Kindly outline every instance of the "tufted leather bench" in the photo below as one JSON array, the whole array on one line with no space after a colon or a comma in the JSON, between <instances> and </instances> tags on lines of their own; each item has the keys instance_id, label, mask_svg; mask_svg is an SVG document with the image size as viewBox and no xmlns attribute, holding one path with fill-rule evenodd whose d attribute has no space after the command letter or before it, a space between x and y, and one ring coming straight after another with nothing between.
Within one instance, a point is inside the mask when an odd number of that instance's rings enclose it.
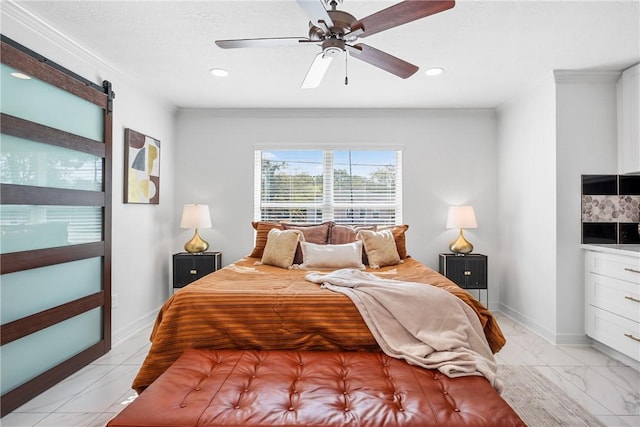
<instances>
[{"instance_id":1,"label":"tufted leather bench","mask_svg":"<svg viewBox=\"0 0 640 427\"><path fill-rule=\"evenodd\" d=\"M381 353L350 352L205 350L191 350L187 351L131 404L109 422L108 427L137 426L412 426L418 427L439 426L525 426L523 422L483 377L476 376L451 379L438 372L409 365L404 361L391 358Z\"/></svg>"}]
</instances>

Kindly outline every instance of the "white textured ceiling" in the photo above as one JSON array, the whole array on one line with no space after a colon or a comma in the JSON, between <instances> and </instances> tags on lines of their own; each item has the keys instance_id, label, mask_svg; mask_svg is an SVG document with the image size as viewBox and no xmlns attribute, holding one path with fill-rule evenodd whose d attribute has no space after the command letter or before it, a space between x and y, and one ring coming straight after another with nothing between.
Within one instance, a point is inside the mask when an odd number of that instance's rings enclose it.
<instances>
[{"instance_id":1,"label":"white textured ceiling","mask_svg":"<svg viewBox=\"0 0 640 427\"><path fill-rule=\"evenodd\" d=\"M335 59L319 88L306 90L298 88L313 58L321 49L315 45L261 49L222 49L213 44L216 39L292 36L307 37L308 18L295 1L14 1L14 5L63 34L134 79L136 83L162 96L178 107L211 108L472 108L497 107L534 80L550 77L553 70L620 70L640 61L640 0L516 1L458 0L453 9L362 39L365 43L419 66L421 70L406 81L355 59L348 60L349 86L344 85L345 61ZM338 8L361 18L396 3L392 1L345 0ZM208 71L212 67L226 68L231 74L226 78L213 78ZM437 77L427 77L423 71L432 66L445 67L446 73Z\"/></svg>"}]
</instances>

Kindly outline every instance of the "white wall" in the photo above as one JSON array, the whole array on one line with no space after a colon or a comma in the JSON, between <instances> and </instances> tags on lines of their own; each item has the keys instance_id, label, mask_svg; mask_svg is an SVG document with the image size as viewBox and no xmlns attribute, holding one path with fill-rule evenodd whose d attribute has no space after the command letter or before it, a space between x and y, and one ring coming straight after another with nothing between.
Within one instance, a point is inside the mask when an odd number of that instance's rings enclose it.
<instances>
[{"instance_id":1,"label":"white wall","mask_svg":"<svg viewBox=\"0 0 640 427\"><path fill-rule=\"evenodd\" d=\"M580 246L581 174L616 173L616 80L618 73L573 71L558 71L534 82L521 95L502 106L498 113L499 212L500 218L499 244L502 256L501 310L516 318L553 342L562 343L584 342L584 305L583 260Z\"/></svg>"},{"instance_id":2,"label":"white wall","mask_svg":"<svg viewBox=\"0 0 640 427\"><path fill-rule=\"evenodd\" d=\"M285 147L303 147L342 146L347 148L401 146L403 151L404 207L403 222L410 225L406 240L409 254L437 270L438 253L448 251L448 244L457 237L457 231L444 229L448 206L454 204L471 204L475 207L479 228L464 233L475 246L475 251L489 255L490 306L497 302L497 192L495 112L490 110L179 110L177 122L176 176L174 226L177 231L174 252L179 251L192 234L192 230L178 230L181 206L186 203L208 203L211 209L213 229L199 230L204 239L210 241L211 249L223 251L223 262L227 264L249 254L253 246L254 235L250 223L253 219L254 147L273 144Z\"/></svg>"},{"instance_id":3,"label":"white wall","mask_svg":"<svg viewBox=\"0 0 640 427\"><path fill-rule=\"evenodd\" d=\"M174 199L173 186L174 177L173 166L175 108L157 97L141 92L132 80L100 58L94 56L87 50L22 10L15 3L3 3L1 19L2 33L13 40L101 86L103 80L110 80L115 92L113 123L113 155L112 292L118 295L118 307L112 310L112 327L114 344L154 318L157 309L168 295L170 283L169 277L173 231ZM127 127L161 140L160 165L160 205L123 205L124 153L124 131Z\"/></svg>"},{"instance_id":4,"label":"white wall","mask_svg":"<svg viewBox=\"0 0 640 427\"><path fill-rule=\"evenodd\" d=\"M555 212L556 208L555 99L553 78L550 74L533 83L517 98L510 101L498 110L498 145L499 241L501 265L500 309L519 320L547 338L552 339L556 328L556 297L555 293L556 245Z\"/></svg>"},{"instance_id":5,"label":"white wall","mask_svg":"<svg viewBox=\"0 0 640 427\"><path fill-rule=\"evenodd\" d=\"M556 71L555 75L556 87L556 146L557 164L556 222L557 234L556 240L557 264L556 290L558 303L557 312L557 342L578 342L584 338L584 269L583 252L580 248L581 236L581 174L617 174L617 105L616 83L620 72Z\"/></svg>"}]
</instances>

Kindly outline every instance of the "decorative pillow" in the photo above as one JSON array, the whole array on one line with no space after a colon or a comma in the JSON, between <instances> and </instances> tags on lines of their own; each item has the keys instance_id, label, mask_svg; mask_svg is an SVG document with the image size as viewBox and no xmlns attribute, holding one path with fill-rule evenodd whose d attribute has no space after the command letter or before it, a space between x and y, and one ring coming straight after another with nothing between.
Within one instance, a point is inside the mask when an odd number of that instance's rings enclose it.
<instances>
[{"instance_id":1,"label":"decorative pillow","mask_svg":"<svg viewBox=\"0 0 640 427\"><path fill-rule=\"evenodd\" d=\"M341 244L350 243L356 241L356 235L358 231L363 230L367 230L376 231L376 225L364 226L353 226L337 224L333 224L331 228L328 243L331 244Z\"/></svg>"},{"instance_id":2,"label":"decorative pillow","mask_svg":"<svg viewBox=\"0 0 640 427\"><path fill-rule=\"evenodd\" d=\"M321 244L323 245L328 243L329 236L329 232L333 223L330 221L319 224L293 224L283 223L282 225L284 230L300 230L304 236L304 241L317 244ZM298 245L294 260L294 264L301 264L303 261L303 256L301 248Z\"/></svg>"},{"instance_id":3,"label":"decorative pillow","mask_svg":"<svg viewBox=\"0 0 640 427\"><path fill-rule=\"evenodd\" d=\"M259 221L256 221L251 223L256 232L255 245L250 257L261 258L267 241L267 236L270 230L274 228L282 230L283 226L279 223Z\"/></svg>"},{"instance_id":4,"label":"decorative pillow","mask_svg":"<svg viewBox=\"0 0 640 427\"><path fill-rule=\"evenodd\" d=\"M350 243L356 241L356 235L358 231L363 230L367 230L376 231L376 225L364 226L351 226L347 225L333 224L330 231L329 244L343 244ZM368 259L365 251L363 251L362 258L362 262L364 265L368 265Z\"/></svg>"},{"instance_id":5,"label":"decorative pillow","mask_svg":"<svg viewBox=\"0 0 640 427\"><path fill-rule=\"evenodd\" d=\"M357 241L345 244L331 245L320 245L302 241L299 243L303 253L303 263L299 266L302 268L345 268L352 267L364 269L365 267L362 261L362 241Z\"/></svg>"},{"instance_id":6,"label":"decorative pillow","mask_svg":"<svg viewBox=\"0 0 640 427\"><path fill-rule=\"evenodd\" d=\"M409 227L409 225L394 225L392 226L378 226L376 231L387 230L391 230L394 237L397 249L400 259L404 259L408 257L406 246L406 236L405 234Z\"/></svg>"},{"instance_id":7,"label":"decorative pillow","mask_svg":"<svg viewBox=\"0 0 640 427\"><path fill-rule=\"evenodd\" d=\"M275 266L288 269L292 266L295 253L299 241L304 241L304 235L298 230L279 230L273 227L268 233L266 243L261 260L261 264Z\"/></svg>"},{"instance_id":8,"label":"decorative pillow","mask_svg":"<svg viewBox=\"0 0 640 427\"><path fill-rule=\"evenodd\" d=\"M393 233L389 230L385 230L376 232L367 230L361 230L356 234L356 239L363 241L365 250L369 260L369 266L374 269L390 265L395 265L401 263Z\"/></svg>"}]
</instances>

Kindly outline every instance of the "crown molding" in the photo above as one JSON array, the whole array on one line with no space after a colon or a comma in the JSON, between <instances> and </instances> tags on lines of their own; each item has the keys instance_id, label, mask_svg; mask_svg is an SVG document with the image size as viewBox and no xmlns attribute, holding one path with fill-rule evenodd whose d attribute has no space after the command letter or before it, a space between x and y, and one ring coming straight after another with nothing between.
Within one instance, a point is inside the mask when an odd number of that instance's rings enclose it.
<instances>
[{"instance_id":1,"label":"crown molding","mask_svg":"<svg viewBox=\"0 0 640 427\"><path fill-rule=\"evenodd\" d=\"M3 0L1 11L3 21L7 19L12 21L19 26L45 40L57 48L71 55L76 59L100 71L111 75L115 74L122 78L132 80L131 76L102 58L91 52L91 51L59 31L24 8L13 0ZM8 37L13 38L11 34L4 34ZM50 58L57 62L57 58ZM20 40L14 40L20 44Z\"/></svg>"},{"instance_id":2,"label":"crown molding","mask_svg":"<svg viewBox=\"0 0 640 427\"><path fill-rule=\"evenodd\" d=\"M14 0L0 0L3 4L0 8L0 22L2 22L2 34L48 58L62 66L69 67L69 57L90 69L96 82L101 85L104 79L114 82L115 80L132 85L149 97L155 99L161 104L172 110L177 108L169 100L157 94L145 91L139 80L96 54L27 10ZM62 52L56 58L30 46L21 38L31 35L41 39L51 47ZM86 74L75 67L71 67L76 71L80 71L81 75ZM6 32L7 27L10 31Z\"/></svg>"},{"instance_id":3,"label":"crown molding","mask_svg":"<svg viewBox=\"0 0 640 427\"><path fill-rule=\"evenodd\" d=\"M561 84L615 84L622 73L619 71L601 71L579 70L555 70L553 71L555 82Z\"/></svg>"}]
</instances>

